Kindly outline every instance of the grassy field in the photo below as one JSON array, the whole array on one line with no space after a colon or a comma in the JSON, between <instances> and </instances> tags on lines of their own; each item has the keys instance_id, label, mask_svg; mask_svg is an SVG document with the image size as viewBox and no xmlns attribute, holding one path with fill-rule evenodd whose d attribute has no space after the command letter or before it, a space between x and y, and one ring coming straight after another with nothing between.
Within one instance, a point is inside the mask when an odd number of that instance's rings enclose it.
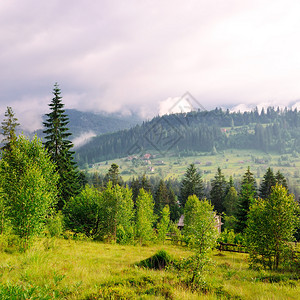
<instances>
[{"instance_id":1,"label":"grassy field","mask_svg":"<svg viewBox=\"0 0 300 300\"><path fill-rule=\"evenodd\" d=\"M180 179L184 174L189 164L194 163L198 169L202 174L203 179L209 181L214 177L218 167L220 167L227 178L232 175L234 179L240 179L249 165L256 179L261 179L270 165L275 173L279 169L291 182L294 186L300 186L300 157L290 154L281 155L276 153L266 153L254 150L241 150L233 149L224 151L215 155L211 155L211 153L199 153L198 155L180 158L176 156L171 152L163 156L158 153L149 153L157 156L153 159L150 159L151 164L135 166L132 162L124 158L106 162L102 162L95 164L87 171L92 172L98 171L101 174L106 174L112 162L119 164L122 177L126 180L133 176L146 174L150 176L153 175L158 175L166 179L171 177Z\"/></svg>"},{"instance_id":2,"label":"grassy field","mask_svg":"<svg viewBox=\"0 0 300 300\"><path fill-rule=\"evenodd\" d=\"M38 239L33 247L25 253L14 253L0 252L0 299L140 299L300 299L300 282L294 274L284 273L286 274L249 270L247 263L247 254L214 251L212 255L213 264L210 268L205 279L204 290L200 291L193 291L184 284L184 279L178 277L178 272L172 269L160 271L140 268L133 264L151 256L161 249L165 250L176 259L188 257L191 253L186 247L167 245L137 246L114 245L95 242L57 239Z\"/></svg>"}]
</instances>

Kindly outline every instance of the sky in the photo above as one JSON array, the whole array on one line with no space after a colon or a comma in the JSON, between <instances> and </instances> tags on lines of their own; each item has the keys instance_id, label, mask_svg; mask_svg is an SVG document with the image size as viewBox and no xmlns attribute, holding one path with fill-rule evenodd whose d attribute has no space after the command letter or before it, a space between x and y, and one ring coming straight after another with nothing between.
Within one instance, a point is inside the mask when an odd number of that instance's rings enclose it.
<instances>
[{"instance_id":1,"label":"sky","mask_svg":"<svg viewBox=\"0 0 300 300\"><path fill-rule=\"evenodd\" d=\"M7 106L11 106L19 120L28 129L36 129L41 126L41 115L48 112L48 105L52 98L52 90L55 82L59 83L66 108L74 108L84 111L122 112L127 115L134 112L146 118L159 114L170 112L179 99L188 92L198 105L207 109L218 107L237 107L243 110L256 105L300 106L300 0L146 0L84 0L47 1L43 0L2 0L0 6L0 114L4 115Z\"/></svg>"}]
</instances>

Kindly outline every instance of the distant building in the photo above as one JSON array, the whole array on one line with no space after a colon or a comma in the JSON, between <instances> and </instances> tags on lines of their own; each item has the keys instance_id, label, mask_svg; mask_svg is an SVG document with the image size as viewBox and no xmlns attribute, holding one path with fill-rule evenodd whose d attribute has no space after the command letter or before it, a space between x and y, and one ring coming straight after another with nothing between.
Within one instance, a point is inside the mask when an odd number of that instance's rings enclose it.
<instances>
[{"instance_id":1,"label":"distant building","mask_svg":"<svg viewBox=\"0 0 300 300\"><path fill-rule=\"evenodd\" d=\"M215 226L218 230L219 233L221 233L221 227L223 224L221 221L221 216L219 215L215 215L215 220L216 224ZM184 227L184 215L181 215L181 216L177 224L178 229L182 230Z\"/></svg>"},{"instance_id":2,"label":"distant building","mask_svg":"<svg viewBox=\"0 0 300 300\"><path fill-rule=\"evenodd\" d=\"M182 230L184 226L184 215L181 215L180 219L179 220L177 225L178 229Z\"/></svg>"},{"instance_id":3,"label":"distant building","mask_svg":"<svg viewBox=\"0 0 300 300\"><path fill-rule=\"evenodd\" d=\"M150 159L152 155L148 153L147 153L142 157L146 160L149 160Z\"/></svg>"}]
</instances>

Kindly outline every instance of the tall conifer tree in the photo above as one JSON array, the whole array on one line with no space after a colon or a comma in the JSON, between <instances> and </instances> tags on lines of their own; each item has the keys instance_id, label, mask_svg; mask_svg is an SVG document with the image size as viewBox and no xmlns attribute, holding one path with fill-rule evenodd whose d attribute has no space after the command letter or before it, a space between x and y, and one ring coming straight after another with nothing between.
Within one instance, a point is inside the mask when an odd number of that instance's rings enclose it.
<instances>
[{"instance_id":1,"label":"tall conifer tree","mask_svg":"<svg viewBox=\"0 0 300 300\"><path fill-rule=\"evenodd\" d=\"M211 202L214 206L215 210L219 213L225 212L224 211L224 200L226 195L227 183L223 174L220 167L218 167L218 169L214 179L213 179L211 184L212 188L210 192L210 196Z\"/></svg>"},{"instance_id":2,"label":"tall conifer tree","mask_svg":"<svg viewBox=\"0 0 300 300\"><path fill-rule=\"evenodd\" d=\"M264 199L268 198L272 191L272 187L276 185L276 179L273 172L271 168L269 167L266 172L261 183L259 191L259 196Z\"/></svg>"},{"instance_id":3,"label":"tall conifer tree","mask_svg":"<svg viewBox=\"0 0 300 300\"><path fill-rule=\"evenodd\" d=\"M59 198L57 206L58 209L62 209L65 203L73 196L79 193L80 186L79 184L77 168L73 158L74 153L71 149L73 145L69 138L71 135L67 126L69 122L68 116L65 114L64 105L62 102L61 92L57 83L54 86L53 93L54 97L49 105L51 112L46 114L47 118L43 125L47 128L43 131L46 136L45 137L46 142L44 144L51 156L52 161L56 164L57 171L60 177L58 182Z\"/></svg>"},{"instance_id":4,"label":"tall conifer tree","mask_svg":"<svg viewBox=\"0 0 300 300\"><path fill-rule=\"evenodd\" d=\"M246 227L246 223L248 216L249 211L250 209L250 205L254 200L257 195L257 191L256 190L257 188L255 179L252 172L251 173L250 168L249 166L246 172L243 177L241 188L239 195L239 199L237 207L236 218L237 219L236 226L236 231L239 232L243 232Z\"/></svg>"},{"instance_id":5,"label":"tall conifer tree","mask_svg":"<svg viewBox=\"0 0 300 300\"><path fill-rule=\"evenodd\" d=\"M278 170L275 176L276 182L278 185L282 185L288 192L288 186L287 181L283 174Z\"/></svg>"},{"instance_id":6,"label":"tall conifer tree","mask_svg":"<svg viewBox=\"0 0 300 300\"><path fill-rule=\"evenodd\" d=\"M16 127L20 125L18 122L18 119L16 118L14 113L11 107L7 107L7 109L5 113L5 118L2 123L2 134L4 137L2 141L4 143L4 147L3 145L2 150L6 149L9 150L10 148L11 143L17 140L16 129Z\"/></svg>"},{"instance_id":7,"label":"tall conifer tree","mask_svg":"<svg viewBox=\"0 0 300 300\"><path fill-rule=\"evenodd\" d=\"M204 193L203 182L201 176L197 171L194 164L190 164L190 165L187 169L184 179L182 180L180 192L180 202L182 207L184 207L187 200L189 196L194 195L195 195L200 199L202 198Z\"/></svg>"}]
</instances>

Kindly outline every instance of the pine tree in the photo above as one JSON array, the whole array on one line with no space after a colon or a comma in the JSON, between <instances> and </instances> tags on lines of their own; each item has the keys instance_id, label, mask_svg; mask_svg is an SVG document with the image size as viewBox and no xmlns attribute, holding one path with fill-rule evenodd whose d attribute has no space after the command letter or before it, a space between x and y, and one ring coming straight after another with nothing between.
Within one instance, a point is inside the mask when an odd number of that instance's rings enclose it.
<instances>
[{"instance_id":1,"label":"pine tree","mask_svg":"<svg viewBox=\"0 0 300 300\"><path fill-rule=\"evenodd\" d=\"M210 196L211 202L214 206L215 210L219 213L225 212L224 211L224 206L223 204L226 194L227 183L223 174L220 167L218 167L217 174L216 174L214 179L211 184L212 188L210 192Z\"/></svg>"},{"instance_id":2,"label":"pine tree","mask_svg":"<svg viewBox=\"0 0 300 300\"><path fill-rule=\"evenodd\" d=\"M151 184L148 178L144 173L141 179L140 177L140 188L143 188L145 191L150 192L151 192Z\"/></svg>"},{"instance_id":3,"label":"pine tree","mask_svg":"<svg viewBox=\"0 0 300 300\"><path fill-rule=\"evenodd\" d=\"M72 135L67 127L69 120L65 113L64 106L62 102L61 92L57 83L54 86L53 93L54 97L49 105L51 112L46 114L47 118L43 125L47 128L43 131L46 136L45 137L46 142L44 144L50 155L52 160L56 165L57 171L60 177L58 182L59 198L57 205L57 209L61 209L68 200L79 193L80 187L78 180L78 172L73 157L74 152L70 150L73 146L72 142L67 139Z\"/></svg>"},{"instance_id":4,"label":"pine tree","mask_svg":"<svg viewBox=\"0 0 300 300\"><path fill-rule=\"evenodd\" d=\"M154 199L155 203L154 208L154 213L158 216L160 216L161 213L163 208L165 207L165 205L169 203L169 197L167 188L164 181L161 179L157 188L154 195Z\"/></svg>"},{"instance_id":5,"label":"pine tree","mask_svg":"<svg viewBox=\"0 0 300 300\"><path fill-rule=\"evenodd\" d=\"M236 214L238 199L238 197L236 189L232 186L233 187L230 187L228 192L225 197L224 202L224 206L226 213L228 216L232 216Z\"/></svg>"},{"instance_id":6,"label":"pine tree","mask_svg":"<svg viewBox=\"0 0 300 300\"><path fill-rule=\"evenodd\" d=\"M203 182L201 176L197 171L194 164L190 164L185 174L185 176L183 180L182 180L180 192L180 203L183 208L189 196L194 195L196 195L200 200L203 196L203 190L204 190L203 186Z\"/></svg>"},{"instance_id":7,"label":"pine tree","mask_svg":"<svg viewBox=\"0 0 300 300\"><path fill-rule=\"evenodd\" d=\"M288 192L288 188L287 181L283 174L278 170L278 171L275 176L276 182L278 185L282 185Z\"/></svg>"},{"instance_id":8,"label":"pine tree","mask_svg":"<svg viewBox=\"0 0 300 300\"><path fill-rule=\"evenodd\" d=\"M246 227L246 223L248 214L250 209L250 205L254 200L257 195L256 186L256 182L254 178L253 174L250 170L249 166L246 172L243 177L241 189L239 194L239 198L237 207L236 218L237 219L236 226L236 231L239 232L243 232Z\"/></svg>"},{"instance_id":9,"label":"pine tree","mask_svg":"<svg viewBox=\"0 0 300 300\"><path fill-rule=\"evenodd\" d=\"M7 107L5 114L6 119L3 120L2 125L2 134L4 137L2 141L3 144L4 142L4 146L0 149L4 150L5 149L9 150L11 147L11 143L15 142L17 140L16 131L16 127L20 125L18 122L18 119L16 118L14 113L11 107Z\"/></svg>"},{"instance_id":10,"label":"pine tree","mask_svg":"<svg viewBox=\"0 0 300 300\"><path fill-rule=\"evenodd\" d=\"M117 164L113 163L108 171L108 172L105 177L104 180L105 185L107 185L108 182L111 181L113 186L117 185L122 185L123 183L123 181L120 175L119 174L119 166Z\"/></svg>"},{"instance_id":11,"label":"pine tree","mask_svg":"<svg viewBox=\"0 0 300 300\"><path fill-rule=\"evenodd\" d=\"M135 206L137 197L138 197L140 187L140 183L138 178L135 179L134 176L130 183L130 187L132 191L132 196L134 204L134 208Z\"/></svg>"},{"instance_id":12,"label":"pine tree","mask_svg":"<svg viewBox=\"0 0 300 300\"><path fill-rule=\"evenodd\" d=\"M260 186L259 192L259 196L264 199L268 198L272 191L272 187L276 185L276 179L273 172L271 168L269 167L266 172L263 178L262 182Z\"/></svg>"}]
</instances>

